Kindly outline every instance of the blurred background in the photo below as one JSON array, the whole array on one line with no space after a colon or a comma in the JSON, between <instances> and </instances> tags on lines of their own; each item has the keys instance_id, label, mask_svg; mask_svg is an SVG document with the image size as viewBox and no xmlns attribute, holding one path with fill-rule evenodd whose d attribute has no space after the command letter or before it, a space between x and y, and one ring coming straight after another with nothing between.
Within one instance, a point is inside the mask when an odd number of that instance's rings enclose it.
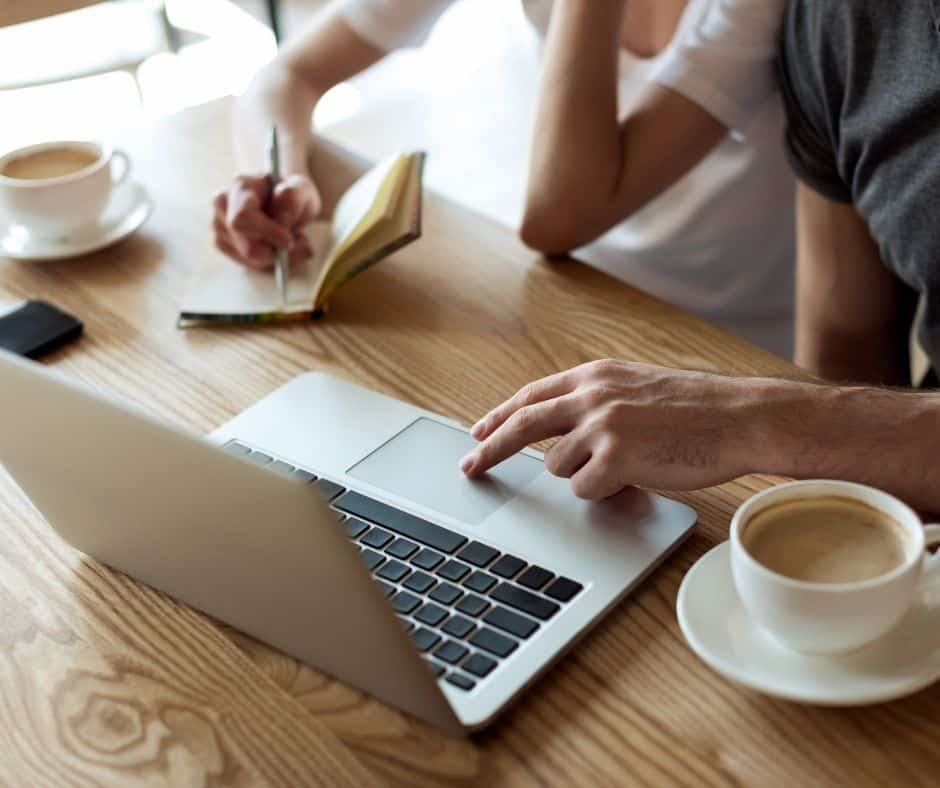
<instances>
[{"instance_id":1,"label":"blurred background","mask_svg":"<svg viewBox=\"0 0 940 788\"><path fill-rule=\"evenodd\" d=\"M180 109L242 92L255 72L276 55L273 22L285 41L326 3L319 0L0 0L0 154L19 146L52 139L110 138L119 130ZM537 82L537 43L522 14L520 4L511 0L458 0L441 19L423 48L395 53L368 72L333 89L319 105L313 122L320 133L373 160L401 148L422 148L430 152L426 181L433 188L504 223L515 224L520 216L529 130Z\"/></svg>"}]
</instances>

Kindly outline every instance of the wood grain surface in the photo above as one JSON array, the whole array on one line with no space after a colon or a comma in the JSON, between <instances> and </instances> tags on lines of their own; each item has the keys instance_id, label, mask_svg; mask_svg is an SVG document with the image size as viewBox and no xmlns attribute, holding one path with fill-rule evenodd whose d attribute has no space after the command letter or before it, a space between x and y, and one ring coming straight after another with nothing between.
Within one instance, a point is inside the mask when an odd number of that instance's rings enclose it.
<instances>
[{"instance_id":1,"label":"wood grain surface","mask_svg":"<svg viewBox=\"0 0 940 788\"><path fill-rule=\"evenodd\" d=\"M384 785L590 786L609 785L927 785L937 783L940 690L933 687L905 700L866 709L828 710L775 701L731 684L705 667L685 645L675 617L675 599L683 574L710 547L726 538L730 515L741 500L771 481L754 477L679 497L699 510L696 535L487 732L461 742L440 734L78 553L60 540L7 477L0 477L0 785ZM136 176L154 196L157 211L143 231L110 250L68 262L35 264L0 260L0 300L43 297L83 317L87 336L48 360L53 367L202 434L209 431L302 371L320 368L467 423L531 379L591 359L607 356L748 374L800 374L786 363L578 263L545 263L523 248L510 231L431 194L426 197L425 237L341 291L327 320L288 327L178 330L173 325L190 274L206 248L210 196L232 173L229 100L199 108L115 140L133 156ZM332 195L356 173L355 161L320 143L311 159L324 191Z\"/></svg>"},{"instance_id":2,"label":"wood grain surface","mask_svg":"<svg viewBox=\"0 0 940 788\"><path fill-rule=\"evenodd\" d=\"M105 0L1 0L0 5L0 27L32 21L83 8L103 2Z\"/></svg>"}]
</instances>

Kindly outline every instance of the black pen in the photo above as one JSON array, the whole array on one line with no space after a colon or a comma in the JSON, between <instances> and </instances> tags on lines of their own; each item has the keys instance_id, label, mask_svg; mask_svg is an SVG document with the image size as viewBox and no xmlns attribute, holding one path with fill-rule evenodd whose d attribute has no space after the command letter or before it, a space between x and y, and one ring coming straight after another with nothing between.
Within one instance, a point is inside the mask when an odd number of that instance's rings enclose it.
<instances>
[{"instance_id":1,"label":"black pen","mask_svg":"<svg viewBox=\"0 0 940 788\"><path fill-rule=\"evenodd\" d=\"M277 249L275 259L275 274L278 291L280 295L282 308L286 308L288 304L287 295L287 286L289 274L289 263L287 249ZM277 126L272 124L268 154L268 158L271 186L270 194L273 198L274 190L280 181L281 176L280 169L280 155ZM274 200L268 200L270 204Z\"/></svg>"}]
</instances>

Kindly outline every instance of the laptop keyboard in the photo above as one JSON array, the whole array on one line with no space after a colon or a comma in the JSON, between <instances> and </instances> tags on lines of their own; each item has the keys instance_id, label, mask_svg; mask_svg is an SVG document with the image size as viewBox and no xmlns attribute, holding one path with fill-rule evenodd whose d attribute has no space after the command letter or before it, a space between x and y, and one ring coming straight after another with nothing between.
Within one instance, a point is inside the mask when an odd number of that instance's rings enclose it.
<instances>
[{"instance_id":1,"label":"laptop keyboard","mask_svg":"<svg viewBox=\"0 0 940 788\"><path fill-rule=\"evenodd\" d=\"M475 540L402 511L232 440L224 449L311 486L337 511L341 526L409 632L412 641L438 679L469 693L517 651L519 645L533 637L584 589L580 583Z\"/></svg>"}]
</instances>

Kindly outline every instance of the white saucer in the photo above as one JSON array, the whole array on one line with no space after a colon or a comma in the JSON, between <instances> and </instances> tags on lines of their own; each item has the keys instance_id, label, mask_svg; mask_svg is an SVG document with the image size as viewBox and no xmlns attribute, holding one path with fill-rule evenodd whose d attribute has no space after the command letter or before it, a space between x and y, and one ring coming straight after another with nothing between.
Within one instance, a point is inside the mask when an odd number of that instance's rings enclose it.
<instances>
[{"instance_id":1,"label":"white saucer","mask_svg":"<svg viewBox=\"0 0 940 788\"><path fill-rule=\"evenodd\" d=\"M838 657L812 657L799 654L782 646L754 622L743 607L734 587L730 565L730 544L726 542L714 548L699 560L686 575L679 590L677 612L681 629L691 647L704 662L725 677L764 693L786 699L825 706L851 706L883 702L911 694L940 679L940 587L931 587L903 621L889 634L858 651Z\"/></svg>"},{"instance_id":2,"label":"white saucer","mask_svg":"<svg viewBox=\"0 0 940 788\"><path fill-rule=\"evenodd\" d=\"M152 202L143 186L135 182L127 182L115 188L103 213L96 223L87 226L68 235L54 238L35 235L22 226L5 227L0 225L0 257L36 261L56 260L78 256L102 249L123 239L139 228L149 217L152 211Z\"/></svg>"}]
</instances>

